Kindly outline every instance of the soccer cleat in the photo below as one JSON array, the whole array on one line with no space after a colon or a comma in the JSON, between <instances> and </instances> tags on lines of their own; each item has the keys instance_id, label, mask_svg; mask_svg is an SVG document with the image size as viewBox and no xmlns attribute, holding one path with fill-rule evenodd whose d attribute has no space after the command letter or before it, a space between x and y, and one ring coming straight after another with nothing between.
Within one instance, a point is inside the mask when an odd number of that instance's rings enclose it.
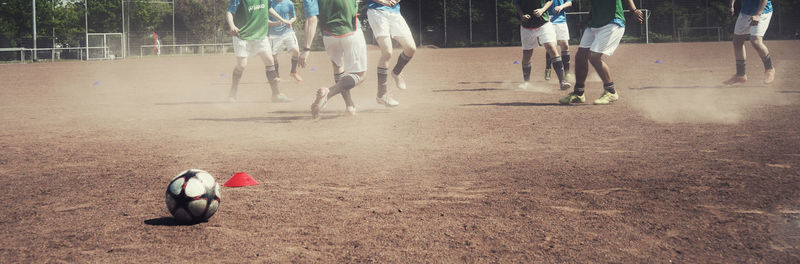
<instances>
[{"instance_id":1,"label":"soccer cleat","mask_svg":"<svg viewBox=\"0 0 800 264\"><path fill-rule=\"evenodd\" d=\"M603 95L599 98L594 101L593 104L598 105L606 105L618 100L619 98L618 93L611 93L607 91L604 91Z\"/></svg>"},{"instance_id":2,"label":"soccer cleat","mask_svg":"<svg viewBox=\"0 0 800 264\"><path fill-rule=\"evenodd\" d=\"M395 81L396 87L401 90L405 90L407 89L406 84L403 77L399 75L395 75L393 71L391 74L391 75Z\"/></svg>"},{"instance_id":3,"label":"soccer cleat","mask_svg":"<svg viewBox=\"0 0 800 264\"><path fill-rule=\"evenodd\" d=\"M377 103L383 105L387 107L395 107L399 105L400 103L396 100L388 93L381 97L377 97L376 99Z\"/></svg>"},{"instance_id":4,"label":"soccer cleat","mask_svg":"<svg viewBox=\"0 0 800 264\"><path fill-rule=\"evenodd\" d=\"M311 108L312 115L313 119L318 119L320 111L327 105L327 96L330 90L326 87L322 87L317 90L315 101L312 103Z\"/></svg>"},{"instance_id":5,"label":"soccer cleat","mask_svg":"<svg viewBox=\"0 0 800 264\"><path fill-rule=\"evenodd\" d=\"M550 80L551 78L551 69L547 68L549 69L545 69L544 79L546 80Z\"/></svg>"},{"instance_id":6,"label":"soccer cleat","mask_svg":"<svg viewBox=\"0 0 800 264\"><path fill-rule=\"evenodd\" d=\"M354 106L347 106L346 108L346 112L348 116L352 116L351 117L356 115L356 107Z\"/></svg>"},{"instance_id":7,"label":"soccer cleat","mask_svg":"<svg viewBox=\"0 0 800 264\"><path fill-rule=\"evenodd\" d=\"M584 103L585 101L585 95L577 95L573 93L570 93L569 95L559 100L559 103L563 104L580 103Z\"/></svg>"},{"instance_id":8,"label":"soccer cleat","mask_svg":"<svg viewBox=\"0 0 800 264\"><path fill-rule=\"evenodd\" d=\"M228 102L231 103L236 103L237 101L236 97L234 96L229 96L228 98Z\"/></svg>"},{"instance_id":9,"label":"soccer cleat","mask_svg":"<svg viewBox=\"0 0 800 264\"><path fill-rule=\"evenodd\" d=\"M567 90L573 87L572 86L568 81L567 81L565 80L560 83L560 89L563 90Z\"/></svg>"},{"instance_id":10,"label":"soccer cleat","mask_svg":"<svg viewBox=\"0 0 800 264\"><path fill-rule=\"evenodd\" d=\"M274 103L286 103L291 102L294 100L281 93L280 94L274 95L272 95L271 101Z\"/></svg>"},{"instance_id":11,"label":"soccer cleat","mask_svg":"<svg viewBox=\"0 0 800 264\"><path fill-rule=\"evenodd\" d=\"M525 90L528 89L529 85L529 82L525 81L527 82L524 82L518 86L518 90L519 89Z\"/></svg>"},{"instance_id":12,"label":"soccer cleat","mask_svg":"<svg viewBox=\"0 0 800 264\"><path fill-rule=\"evenodd\" d=\"M766 70L765 73L765 78L763 82L766 84L769 84L773 82L775 77L775 70L773 67L772 69Z\"/></svg>"},{"instance_id":13,"label":"soccer cleat","mask_svg":"<svg viewBox=\"0 0 800 264\"><path fill-rule=\"evenodd\" d=\"M303 80L303 78L297 73L290 73L290 76L296 80L298 82L302 82Z\"/></svg>"},{"instance_id":14,"label":"soccer cleat","mask_svg":"<svg viewBox=\"0 0 800 264\"><path fill-rule=\"evenodd\" d=\"M747 82L747 78L746 75L744 76L733 75L730 79L723 82L723 84L730 85L732 85L738 83L743 83Z\"/></svg>"},{"instance_id":15,"label":"soccer cleat","mask_svg":"<svg viewBox=\"0 0 800 264\"><path fill-rule=\"evenodd\" d=\"M276 77L275 80L276 82L280 83L281 82L281 78L280 77Z\"/></svg>"}]
</instances>

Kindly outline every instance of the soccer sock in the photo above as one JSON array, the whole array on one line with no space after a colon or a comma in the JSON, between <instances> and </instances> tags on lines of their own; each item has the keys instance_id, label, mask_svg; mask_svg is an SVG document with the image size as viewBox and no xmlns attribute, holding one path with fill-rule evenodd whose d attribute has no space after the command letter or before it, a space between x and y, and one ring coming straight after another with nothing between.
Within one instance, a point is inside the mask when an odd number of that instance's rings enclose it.
<instances>
[{"instance_id":1,"label":"soccer sock","mask_svg":"<svg viewBox=\"0 0 800 264\"><path fill-rule=\"evenodd\" d=\"M546 52L546 69L551 69L552 61L552 59L549 53Z\"/></svg>"},{"instance_id":2,"label":"soccer sock","mask_svg":"<svg viewBox=\"0 0 800 264\"><path fill-rule=\"evenodd\" d=\"M266 73L266 75L270 85L270 87L272 91L272 95L276 95L280 94L279 88L278 86L278 82L276 79L278 76L277 70L275 66L267 66L265 67Z\"/></svg>"},{"instance_id":3,"label":"soccer sock","mask_svg":"<svg viewBox=\"0 0 800 264\"><path fill-rule=\"evenodd\" d=\"M388 68L377 67L377 71L378 83L378 88L377 97L379 98L383 96L387 93L387 86Z\"/></svg>"},{"instance_id":4,"label":"soccer sock","mask_svg":"<svg viewBox=\"0 0 800 264\"><path fill-rule=\"evenodd\" d=\"M297 70L296 70L299 59L298 57L294 56L291 59L291 65L292 63L291 69L291 73L297 73ZM277 70L277 67L276 68Z\"/></svg>"},{"instance_id":5,"label":"soccer sock","mask_svg":"<svg viewBox=\"0 0 800 264\"><path fill-rule=\"evenodd\" d=\"M524 80L525 82L529 82L530 78L531 68L531 64L524 64L522 65L522 69Z\"/></svg>"},{"instance_id":6,"label":"soccer sock","mask_svg":"<svg viewBox=\"0 0 800 264\"><path fill-rule=\"evenodd\" d=\"M347 74L340 79L335 85L329 88L328 99L344 91L348 91L354 87L359 81L359 77L354 74Z\"/></svg>"},{"instance_id":7,"label":"soccer sock","mask_svg":"<svg viewBox=\"0 0 800 264\"><path fill-rule=\"evenodd\" d=\"M561 56L563 64L563 68L566 73L570 72L570 55L569 51L562 51L561 54Z\"/></svg>"},{"instance_id":8,"label":"soccer sock","mask_svg":"<svg viewBox=\"0 0 800 264\"><path fill-rule=\"evenodd\" d=\"M610 83L604 84L604 89L609 92L613 94L617 93L616 92L614 87L614 83L612 82Z\"/></svg>"},{"instance_id":9,"label":"soccer sock","mask_svg":"<svg viewBox=\"0 0 800 264\"><path fill-rule=\"evenodd\" d=\"M773 69L771 58L770 54L768 54L762 59L764 66L765 70L768 70Z\"/></svg>"},{"instance_id":10,"label":"soccer sock","mask_svg":"<svg viewBox=\"0 0 800 264\"><path fill-rule=\"evenodd\" d=\"M395 66L393 70L393 72L395 75L399 75L408 62L410 61L412 57L409 57L405 55L402 51Z\"/></svg>"},{"instance_id":11,"label":"soccer sock","mask_svg":"<svg viewBox=\"0 0 800 264\"><path fill-rule=\"evenodd\" d=\"M279 64L277 58L278 57L273 57L274 59L274 69L276 73L277 78L280 78L279 69Z\"/></svg>"},{"instance_id":12,"label":"soccer sock","mask_svg":"<svg viewBox=\"0 0 800 264\"><path fill-rule=\"evenodd\" d=\"M745 60L736 60L736 75L739 76L745 76L745 68L746 70L745 64Z\"/></svg>"},{"instance_id":13,"label":"soccer sock","mask_svg":"<svg viewBox=\"0 0 800 264\"><path fill-rule=\"evenodd\" d=\"M235 67L232 74L232 85L229 93L229 97L235 97L237 93L240 80L242 76L243 72L241 71L236 67Z\"/></svg>"},{"instance_id":14,"label":"soccer sock","mask_svg":"<svg viewBox=\"0 0 800 264\"><path fill-rule=\"evenodd\" d=\"M557 57L552 59L552 64L558 78L559 82L563 82L565 80L564 77L564 72L563 65L561 57Z\"/></svg>"},{"instance_id":15,"label":"soccer sock","mask_svg":"<svg viewBox=\"0 0 800 264\"><path fill-rule=\"evenodd\" d=\"M584 96L583 95L585 91L585 86L584 84L580 84L576 83L573 89L573 94L580 96Z\"/></svg>"}]
</instances>

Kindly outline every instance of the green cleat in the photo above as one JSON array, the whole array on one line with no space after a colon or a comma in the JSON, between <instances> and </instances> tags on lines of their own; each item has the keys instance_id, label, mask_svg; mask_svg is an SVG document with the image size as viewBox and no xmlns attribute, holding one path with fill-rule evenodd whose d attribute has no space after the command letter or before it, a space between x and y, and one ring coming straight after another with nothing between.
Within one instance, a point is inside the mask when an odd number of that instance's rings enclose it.
<instances>
[{"instance_id":1,"label":"green cleat","mask_svg":"<svg viewBox=\"0 0 800 264\"><path fill-rule=\"evenodd\" d=\"M606 105L618 100L619 98L618 93L611 93L607 91L604 91L603 95L592 103L596 104L594 105Z\"/></svg>"},{"instance_id":2,"label":"green cleat","mask_svg":"<svg viewBox=\"0 0 800 264\"><path fill-rule=\"evenodd\" d=\"M563 104L580 103L584 103L585 101L585 95L575 95L574 93L570 93L569 95L559 100L559 103Z\"/></svg>"},{"instance_id":3,"label":"green cleat","mask_svg":"<svg viewBox=\"0 0 800 264\"><path fill-rule=\"evenodd\" d=\"M549 69L545 69L544 79L546 80L550 80L551 78L551 69L547 68Z\"/></svg>"}]
</instances>

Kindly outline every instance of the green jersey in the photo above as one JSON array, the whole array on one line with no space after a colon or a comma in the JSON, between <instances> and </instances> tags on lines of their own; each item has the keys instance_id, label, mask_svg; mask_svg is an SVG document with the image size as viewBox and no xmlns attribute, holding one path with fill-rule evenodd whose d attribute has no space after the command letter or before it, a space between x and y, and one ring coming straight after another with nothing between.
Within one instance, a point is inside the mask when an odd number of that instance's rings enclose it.
<instances>
[{"instance_id":1,"label":"green jersey","mask_svg":"<svg viewBox=\"0 0 800 264\"><path fill-rule=\"evenodd\" d=\"M514 0L514 3L519 6L523 13L531 15L531 18L525 22L521 22L521 26L525 28L532 29L540 27L549 21L549 15L547 11L543 12L541 17L537 17L532 14L534 10L542 8L549 0Z\"/></svg>"},{"instance_id":2,"label":"green jersey","mask_svg":"<svg viewBox=\"0 0 800 264\"><path fill-rule=\"evenodd\" d=\"M318 0L320 14L318 16L321 29L323 33L333 36L343 36L353 32L357 29L357 4L355 0Z\"/></svg>"},{"instance_id":3,"label":"green jersey","mask_svg":"<svg viewBox=\"0 0 800 264\"><path fill-rule=\"evenodd\" d=\"M617 24L623 27L625 26L625 21L622 4L621 0L590 0L591 8L591 19L589 22L589 26L593 28L597 28L605 26L611 23Z\"/></svg>"},{"instance_id":4,"label":"green jersey","mask_svg":"<svg viewBox=\"0 0 800 264\"><path fill-rule=\"evenodd\" d=\"M234 25L240 30L239 37L244 40L259 40L263 39L268 35L269 29L268 21L269 17L269 0L231 0L229 4L228 11L234 15Z\"/></svg>"}]
</instances>

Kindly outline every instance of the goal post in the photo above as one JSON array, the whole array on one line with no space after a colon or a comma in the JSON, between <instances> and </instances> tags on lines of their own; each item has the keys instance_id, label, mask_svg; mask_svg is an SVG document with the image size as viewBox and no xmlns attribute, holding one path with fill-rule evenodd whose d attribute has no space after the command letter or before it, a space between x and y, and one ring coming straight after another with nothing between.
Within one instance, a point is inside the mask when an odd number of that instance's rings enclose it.
<instances>
[{"instance_id":1,"label":"goal post","mask_svg":"<svg viewBox=\"0 0 800 264\"><path fill-rule=\"evenodd\" d=\"M87 51L87 60L98 60L121 59L125 58L125 39L123 33L87 33L87 39L88 43L86 43Z\"/></svg>"},{"instance_id":2,"label":"goal post","mask_svg":"<svg viewBox=\"0 0 800 264\"><path fill-rule=\"evenodd\" d=\"M722 41L722 27L688 27L684 28L678 28L677 41L680 42L686 42L709 41Z\"/></svg>"}]
</instances>

